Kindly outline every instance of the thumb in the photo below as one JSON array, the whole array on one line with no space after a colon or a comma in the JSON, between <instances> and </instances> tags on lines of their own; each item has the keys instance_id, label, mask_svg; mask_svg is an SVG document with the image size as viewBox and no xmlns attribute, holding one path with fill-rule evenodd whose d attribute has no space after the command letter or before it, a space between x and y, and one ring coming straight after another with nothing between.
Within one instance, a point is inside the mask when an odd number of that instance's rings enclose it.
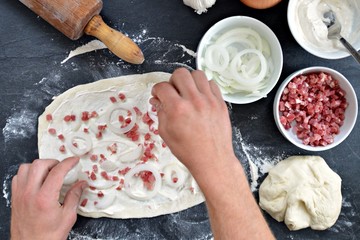
<instances>
[{"instance_id":1,"label":"thumb","mask_svg":"<svg viewBox=\"0 0 360 240\"><path fill-rule=\"evenodd\" d=\"M76 213L77 208L79 204L81 196L83 192L83 191L88 185L86 181L80 181L76 183L75 183L68 191L66 194L65 199L64 197L63 207L65 211L70 213L72 212Z\"/></svg>"}]
</instances>

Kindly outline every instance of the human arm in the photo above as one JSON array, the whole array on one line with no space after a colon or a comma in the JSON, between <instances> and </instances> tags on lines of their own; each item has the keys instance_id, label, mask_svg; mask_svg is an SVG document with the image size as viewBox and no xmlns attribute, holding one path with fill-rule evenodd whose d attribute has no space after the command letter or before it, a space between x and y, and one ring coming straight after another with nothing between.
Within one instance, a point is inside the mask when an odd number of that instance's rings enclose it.
<instances>
[{"instance_id":1,"label":"human arm","mask_svg":"<svg viewBox=\"0 0 360 240\"><path fill-rule=\"evenodd\" d=\"M199 71L190 72L185 69L178 69L173 74L169 82L163 82L155 85L152 92L153 97L149 102L158 109L159 127L159 133L174 154L190 171L198 183L205 196L212 228L215 239L273 239L272 234L257 205L252 195L244 172L240 163L233 152L231 126L226 104L223 100L219 89L213 81L208 82L203 72Z\"/></svg>"},{"instance_id":2,"label":"human arm","mask_svg":"<svg viewBox=\"0 0 360 240\"><path fill-rule=\"evenodd\" d=\"M87 186L87 182L81 181L77 182L70 188L65 197L62 206L58 201L63 180L68 171L78 163L79 158L72 157L60 162L56 160L36 160L30 164L24 164L20 165L18 172L12 179L11 216L11 239L15 240L20 239L66 239L77 218L76 210L83 190Z\"/></svg>"}]
</instances>

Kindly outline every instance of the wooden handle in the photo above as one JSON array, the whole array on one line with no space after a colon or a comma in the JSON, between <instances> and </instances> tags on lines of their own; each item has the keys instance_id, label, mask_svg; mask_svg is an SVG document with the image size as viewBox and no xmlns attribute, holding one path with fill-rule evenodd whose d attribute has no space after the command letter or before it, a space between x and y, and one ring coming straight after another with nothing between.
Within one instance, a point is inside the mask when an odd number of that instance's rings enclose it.
<instances>
[{"instance_id":1,"label":"wooden handle","mask_svg":"<svg viewBox=\"0 0 360 240\"><path fill-rule=\"evenodd\" d=\"M125 61L135 64L139 64L143 63L144 59L143 54L141 50L131 39L120 32L113 29L108 26L104 23L100 15L95 15L89 22L83 31L87 34L95 37L102 41L109 49L113 53Z\"/></svg>"}]
</instances>

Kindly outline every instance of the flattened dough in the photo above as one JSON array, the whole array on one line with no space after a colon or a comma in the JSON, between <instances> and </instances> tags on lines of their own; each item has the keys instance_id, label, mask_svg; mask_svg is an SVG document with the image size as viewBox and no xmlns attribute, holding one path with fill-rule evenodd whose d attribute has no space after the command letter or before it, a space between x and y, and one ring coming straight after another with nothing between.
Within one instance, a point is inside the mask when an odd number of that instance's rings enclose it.
<instances>
[{"instance_id":1,"label":"flattened dough","mask_svg":"<svg viewBox=\"0 0 360 240\"><path fill-rule=\"evenodd\" d=\"M260 200L260 207L270 214L273 218L280 222L284 221L287 226L290 230L297 230L309 227L316 230L323 230L332 226L336 221L340 213L342 204L341 183L341 178L333 171L329 168L324 159L318 156L292 156L278 163L274 168L270 170L268 175L261 185L259 190Z\"/></svg>"},{"instance_id":2,"label":"flattened dough","mask_svg":"<svg viewBox=\"0 0 360 240\"><path fill-rule=\"evenodd\" d=\"M97 81L93 83L77 86L65 92L56 98L39 118L38 139L39 157L47 159L52 158L62 160L70 156L76 155L80 156L80 163L67 174L61 194L61 199L71 185L79 179L86 180L90 187L83 192L78 210L78 214L89 217L132 218L152 217L180 211L196 205L204 201L204 197L194 179L184 165L178 161L160 137L157 129L158 125L156 111L152 108L148 101L151 96L151 89L155 83L169 80L170 74L161 72L154 72L146 74L131 75Z\"/></svg>"}]
</instances>

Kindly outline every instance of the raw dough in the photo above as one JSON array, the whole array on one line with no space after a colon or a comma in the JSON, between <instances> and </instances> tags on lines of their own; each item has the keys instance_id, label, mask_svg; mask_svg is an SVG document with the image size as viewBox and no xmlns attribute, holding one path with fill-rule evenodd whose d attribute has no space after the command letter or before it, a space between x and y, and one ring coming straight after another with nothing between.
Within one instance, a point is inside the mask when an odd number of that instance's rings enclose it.
<instances>
[{"instance_id":1,"label":"raw dough","mask_svg":"<svg viewBox=\"0 0 360 240\"><path fill-rule=\"evenodd\" d=\"M46 159L53 158L61 160L77 154L80 158L80 163L67 174L61 194L61 201L70 185L79 179L86 180L91 188L86 189L82 195L78 211L80 215L91 217L134 218L151 217L187 209L204 201L204 197L194 179L184 165L178 161L160 137L157 130L158 124L156 112L152 108L148 101L151 96L151 88L157 82L169 80L170 74L161 72L155 72L146 74L131 75L97 81L93 83L77 86L65 92L56 98L39 118L38 139L39 157Z\"/></svg>"},{"instance_id":2,"label":"raw dough","mask_svg":"<svg viewBox=\"0 0 360 240\"><path fill-rule=\"evenodd\" d=\"M329 168L324 159L318 156L292 156L278 163L274 168L270 170L268 175L261 185L259 190L260 200L260 207L269 213L275 219L280 222L284 221L287 226L290 230L297 230L309 227L316 230L323 230L332 226L336 221L340 213L342 204L341 183L341 178Z\"/></svg>"}]
</instances>

